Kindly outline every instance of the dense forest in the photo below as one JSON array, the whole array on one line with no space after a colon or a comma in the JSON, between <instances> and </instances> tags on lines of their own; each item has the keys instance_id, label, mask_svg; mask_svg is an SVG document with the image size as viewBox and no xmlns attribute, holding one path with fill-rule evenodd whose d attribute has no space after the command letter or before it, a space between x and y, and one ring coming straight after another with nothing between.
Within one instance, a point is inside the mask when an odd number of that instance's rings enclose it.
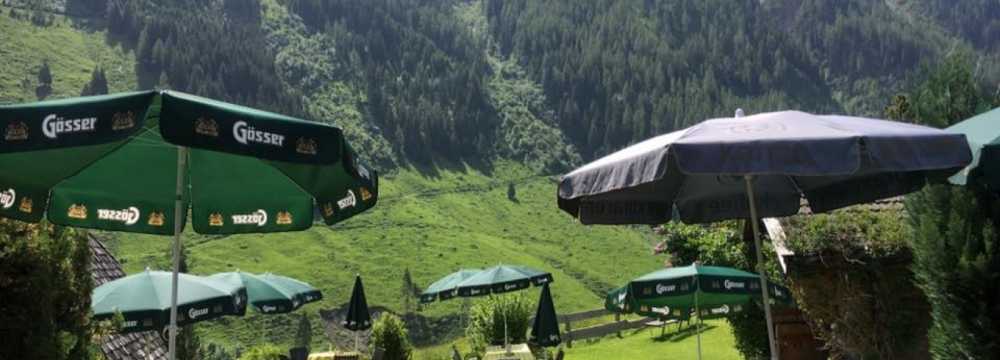
<instances>
[{"instance_id":1,"label":"dense forest","mask_svg":"<svg viewBox=\"0 0 1000 360\"><path fill-rule=\"evenodd\" d=\"M979 66L974 75L990 89L996 89L1000 48L1000 5L990 0L921 0L888 2L803 0L743 1L713 0L583 0L577 1L465 0L228 0L112 1L50 0L48 8L78 17L103 19L88 25L108 28L110 41L123 43L134 49L140 87L167 87L338 124L361 143L361 152L382 167L462 161L482 164L500 156L529 163L539 171L553 173L650 136L682 128L710 117L727 116L738 106L752 112L794 108L808 111L880 116L888 98L905 87L924 64L932 64L950 53L967 53ZM12 2L44 13L46 2Z\"/></svg>"}]
</instances>

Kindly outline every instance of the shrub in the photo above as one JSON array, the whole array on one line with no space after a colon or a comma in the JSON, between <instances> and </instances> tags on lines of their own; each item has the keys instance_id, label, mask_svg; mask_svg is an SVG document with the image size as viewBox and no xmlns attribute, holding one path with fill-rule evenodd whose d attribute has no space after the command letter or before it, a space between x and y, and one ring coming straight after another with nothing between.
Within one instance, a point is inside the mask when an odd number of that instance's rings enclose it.
<instances>
[{"instance_id":1,"label":"shrub","mask_svg":"<svg viewBox=\"0 0 1000 360\"><path fill-rule=\"evenodd\" d=\"M786 230L789 248L799 255L789 260L791 287L800 308L807 314L814 334L826 343L832 355L861 358L926 358L926 337L928 305L923 295L915 285L913 275L909 268L911 257L906 245L903 215L900 210L876 211L861 207L832 213L789 218Z\"/></svg>"},{"instance_id":2,"label":"shrub","mask_svg":"<svg viewBox=\"0 0 1000 360\"><path fill-rule=\"evenodd\" d=\"M243 360L280 360L282 356L286 355L285 351L277 346L272 344L262 344L249 349L238 359Z\"/></svg>"},{"instance_id":3,"label":"shrub","mask_svg":"<svg viewBox=\"0 0 1000 360\"><path fill-rule=\"evenodd\" d=\"M529 319L534 310L531 302L526 294L522 293L492 296L479 302L472 308L468 327L466 331L473 351L479 353L484 353L487 346L504 344L505 328L505 320L506 318L507 335L511 343L523 343L527 341L527 331L530 326Z\"/></svg>"},{"instance_id":4,"label":"shrub","mask_svg":"<svg viewBox=\"0 0 1000 360\"><path fill-rule=\"evenodd\" d=\"M408 332L402 319L395 315L384 311L376 320L372 328L371 339L373 345L385 351L385 359L392 360L406 360L410 358L412 350L412 346L409 341L408 336Z\"/></svg>"}]
</instances>

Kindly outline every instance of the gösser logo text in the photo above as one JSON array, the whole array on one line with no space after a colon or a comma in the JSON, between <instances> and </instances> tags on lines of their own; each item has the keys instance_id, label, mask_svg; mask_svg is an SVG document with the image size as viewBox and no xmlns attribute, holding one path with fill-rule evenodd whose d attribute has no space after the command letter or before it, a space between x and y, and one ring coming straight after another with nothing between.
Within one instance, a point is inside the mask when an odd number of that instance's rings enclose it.
<instances>
[{"instance_id":1,"label":"g\u00f6sser logo text","mask_svg":"<svg viewBox=\"0 0 1000 360\"><path fill-rule=\"evenodd\" d=\"M43 119L42 129L45 136L51 139L56 139L59 134L65 133L86 132L95 130L97 118L93 117L72 119L67 119L59 117L55 114L51 114Z\"/></svg>"},{"instance_id":2,"label":"g\u00f6sser logo text","mask_svg":"<svg viewBox=\"0 0 1000 360\"><path fill-rule=\"evenodd\" d=\"M248 125L245 121L237 121L233 127L233 134L235 139L241 144L246 145L250 142L282 147L285 136L278 134L272 133L261 130L258 130L253 127Z\"/></svg>"}]
</instances>

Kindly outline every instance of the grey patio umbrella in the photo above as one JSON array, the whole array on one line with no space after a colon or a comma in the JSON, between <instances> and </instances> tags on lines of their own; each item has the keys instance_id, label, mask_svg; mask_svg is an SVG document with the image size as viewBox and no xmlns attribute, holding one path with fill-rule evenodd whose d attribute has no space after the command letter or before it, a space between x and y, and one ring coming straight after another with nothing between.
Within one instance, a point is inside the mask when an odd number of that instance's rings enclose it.
<instances>
[{"instance_id":1,"label":"grey patio umbrella","mask_svg":"<svg viewBox=\"0 0 1000 360\"><path fill-rule=\"evenodd\" d=\"M757 253L758 272L764 274L758 226L759 218L788 216L798 213L804 198L813 212L822 212L915 191L929 181L941 181L970 163L971 155L965 136L917 125L856 117L832 115L816 115L795 111L772 112L743 117L739 109L736 117L707 120L692 127L646 140L585 165L564 176L558 189L558 206L585 224L659 224L670 220L675 208L685 223L701 223L732 219L751 219ZM778 357L773 331L765 276L760 277L772 357Z\"/></svg>"}]
</instances>

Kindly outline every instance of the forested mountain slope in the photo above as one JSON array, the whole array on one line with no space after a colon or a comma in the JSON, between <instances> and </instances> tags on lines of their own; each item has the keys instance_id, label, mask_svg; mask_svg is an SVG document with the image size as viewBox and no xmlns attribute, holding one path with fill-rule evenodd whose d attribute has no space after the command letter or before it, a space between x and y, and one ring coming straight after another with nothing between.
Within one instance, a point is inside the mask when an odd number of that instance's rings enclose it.
<instances>
[{"instance_id":1,"label":"forested mountain slope","mask_svg":"<svg viewBox=\"0 0 1000 360\"><path fill-rule=\"evenodd\" d=\"M319 309L334 311L345 302L352 273L363 272L373 303L397 311L408 310L398 293L403 270L409 268L417 282L425 285L439 274L463 266L486 266L501 261L516 261L556 272L556 304L561 312L598 308L601 292L662 262L648 253L651 239L645 230L623 227L583 227L555 209L553 175L646 137L675 130L714 116L728 116L739 106L752 113L786 108L879 117L886 104L921 68L957 51L974 58L977 78L997 90L1000 11L995 0L764 0L584 0L562 1L508 0L0 0L0 102L19 102L97 92L166 87L330 123L343 127L351 143L384 174L384 199L375 210L332 228L270 237L193 237L189 248L194 272L230 270L269 271L302 277L329 292L326 301L307 310L306 326L315 330L314 342L321 345ZM232 347L261 338L289 344L299 318L250 316L249 320L233 320L200 328L206 339ZM130 271L166 264L166 239L119 236L114 249ZM429 322L450 320L458 306L447 304L421 313ZM517 202L505 197L508 183L516 183ZM461 329L434 337L430 341L461 334Z\"/></svg>"}]
</instances>

